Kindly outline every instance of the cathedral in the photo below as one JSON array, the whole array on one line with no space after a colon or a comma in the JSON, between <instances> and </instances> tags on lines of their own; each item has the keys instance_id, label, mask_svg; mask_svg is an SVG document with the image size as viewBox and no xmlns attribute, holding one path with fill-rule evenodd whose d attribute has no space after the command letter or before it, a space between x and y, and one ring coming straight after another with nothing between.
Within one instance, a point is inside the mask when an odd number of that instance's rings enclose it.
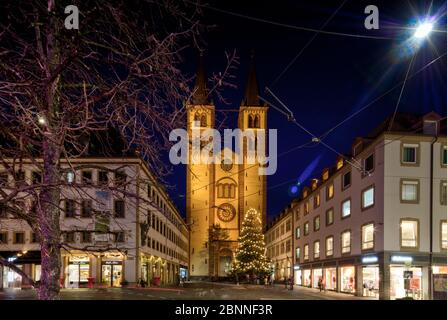
<instances>
[{"instance_id":1,"label":"cathedral","mask_svg":"<svg viewBox=\"0 0 447 320\"><path fill-rule=\"evenodd\" d=\"M190 226L189 265L190 277L198 279L212 279L223 278L227 276L236 251L238 238L244 216L248 209L255 208L261 215L263 227L266 223L266 176L258 173L259 164L254 164L247 162L247 139L242 142L242 160L238 164L234 163L234 151L231 152L233 159L223 158L222 163L195 163L189 158L187 169L187 201L186 205L188 226ZM207 86L207 78L203 64L203 58L201 55L199 63L193 95L187 104L187 129L190 138L194 124L199 124L200 130L215 128L215 107L209 96L209 90ZM262 103L258 97L259 90L254 61L252 56L244 96L239 108L238 117L238 128L244 132L267 129L267 106ZM191 142L188 157L192 157Z\"/></svg>"}]
</instances>

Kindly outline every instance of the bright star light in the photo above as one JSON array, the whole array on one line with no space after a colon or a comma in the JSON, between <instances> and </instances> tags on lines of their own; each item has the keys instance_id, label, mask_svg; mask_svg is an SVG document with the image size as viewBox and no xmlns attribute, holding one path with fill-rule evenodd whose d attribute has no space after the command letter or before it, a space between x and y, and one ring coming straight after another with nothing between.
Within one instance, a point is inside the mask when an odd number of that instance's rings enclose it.
<instances>
[{"instance_id":1,"label":"bright star light","mask_svg":"<svg viewBox=\"0 0 447 320\"><path fill-rule=\"evenodd\" d=\"M418 39L426 38L430 33L433 29L433 23L428 22L424 22L417 27L415 32L414 35L415 38L420 38Z\"/></svg>"}]
</instances>

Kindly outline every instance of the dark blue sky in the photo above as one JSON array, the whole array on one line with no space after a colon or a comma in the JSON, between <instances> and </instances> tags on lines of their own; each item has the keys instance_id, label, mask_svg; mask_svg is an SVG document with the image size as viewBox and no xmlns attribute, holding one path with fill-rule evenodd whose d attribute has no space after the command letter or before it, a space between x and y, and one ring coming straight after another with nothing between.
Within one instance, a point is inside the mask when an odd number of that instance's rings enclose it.
<instances>
[{"instance_id":1,"label":"dark blue sky","mask_svg":"<svg viewBox=\"0 0 447 320\"><path fill-rule=\"evenodd\" d=\"M231 52L236 49L240 58L240 65L235 72L237 89L228 89L223 93L231 105L216 103L216 110L235 109L239 108L244 90L251 48L255 50L257 70L262 96L267 85L293 111L298 122L317 135L323 133L396 85L403 80L410 61L410 56L402 57L404 39L408 39L409 33L401 28L413 23L416 17L426 15L430 1L378 1L348 0L324 30L361 35L391 37L392 39L369 39L323 34L318 35L286 73L273 85L274 80L305 45L314 33L255 21L204 8L202 22L214 27L204 35L206 43L206 69L209 76L214 72L222 71L225 65L225 51ZM297 26L319 29L337 8L342 4L343 0L321 1L312 0L300 1L210 1L209 6L245 15ZM296 150L278 158L278 169L276 174L268 177L268 217L273 217L292 200L288 190L300 177L309 179L320 175L322 169L333 164L337 154L320 145ZM399 112L411 112L424 113L432 110L447 115L447 58L446 56L407 81L399 108ZM398 87L331 133L324 141L340 152L348 152L355 137L366 135L394 111L400 90ZM278 129L278 155L310 141L310 137L271 107L268 116L269 129ZM447 51L447 33L436 32L418 51L410 75ZM185 166L177 166L168 180L173 187L171 195L184 214L185 201ZM378 5L380 13L380 30L369 31L364 28L364 8L370 4ZM189 52L185 59L185 71L192 74L195 70L197 59L194 52ZM433 1L432 13L445 12L447 8L445 1ZM225 126L236 127L236 114L229 111ZM436 29L447 30L445 18L437 23Z\"/></svg>"}]
</instances>

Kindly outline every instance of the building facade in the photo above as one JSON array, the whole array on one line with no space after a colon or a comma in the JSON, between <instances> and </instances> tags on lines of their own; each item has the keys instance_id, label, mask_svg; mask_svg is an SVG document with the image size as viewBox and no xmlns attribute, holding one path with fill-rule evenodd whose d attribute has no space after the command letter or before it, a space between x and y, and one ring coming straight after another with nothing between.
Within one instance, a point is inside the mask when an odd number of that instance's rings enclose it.
<instances>
[{"instance_id":1,"label":"building facade","mask_svg":"<svg viewBox=\"0 0 447 320\"><path fill-rule=\"evenodd\" d=\"M67 163L61 164L64 179L69 184L75 184L83 187L71 188L69 186L61 188L61 213L60 224L62 236L62 259L61 286L74 288L90 285L109 287L117 287L127 284L134 285L143 280L149 284L158 285L176 283L181 276L186 277L188 264L188 229L183 219L163 188L155 179L143 161L139 157L117 158L97 158L72 159L69 167ZM40 279L40 247L38 238L24 221L14 219L3 206L0 210L0 255L17 265L36 282ZM9 288L21 287L23 280L19 275L9 268L0 266L0 287ZM31 184L39 176L34 165L28 163L23 166L24 182ZM8 184L18 183L5 173L2 173L2 181ZM23 210L30 207L31 198L24 197ZM118 182L125 193L113 191ZM73 171L69 169L76 167L90 168Z\"/></svg>"},{"instance_id":2,"label":"building facade","mask_svg":"<svg viewBox=\"0 0 447 320\"><path fill-rule=\"evenodd\" d=\"M311 186L303 189L300 197L293 202L297 205L293 208L294 229L294 279L296 285L317 287L320 278L326 289L363 296L368 296L384 299L398 299L408 297L424 299L445 297L447 270L447 129L446 120L433 112L423 116L398 114L392 124L389 119L367 138L357 138L352 148L352 156L339 158L333 168L325 169L320 178L312 180Z\"/></svg>"},{"instance_id":3,"label":"building facade","mask_svg":"<svg viewBox=\"0 0 447 320\"><path fill-rule=\"evenodd\" d=\"M247 152L249 139L244 139L242 143L241 154L235 155L234 150L230 150L231 158L222 152L220 163L207 163L196 159L200 156L194 152L190 143L187 170L187 220L190 227L190 276L194 278L217 278L226 277L230 268L237 246L237 242L244 215L250 207L262 212L263 226L266 222L266 177L258 174L259 164L250 164L247 160ZM190 139L193 139L193 130L197 130L203 133L208 129L215 129L215 107L209 98L209 93L206 83L206 78L201 57L199 65L193 96L187 104L187 128ZM250 133L255 135L258 130L267 129L267 107L262 104L258 97L258 86L254 64L252 60L244 98L238 111L238 128L243 134ZM210 238L211 230L217 226L226 234L216 238ZM241 156L242 163L234 161L236 156ZM259 147L258 143L263 143L254 140L255 150ZM202 152L202 144L209 142L202 139L200 143Z\"/></svg>"},{"instance_id":4,"label":"building facade","mask_svg":"<svg viewBox=\"0 0 447 320\"><path fill-rule=\"evenodd\" d=\"M282 211L273 221L268 224L265 234L267 257L270 259L273 272L272 277L275 282L282 282L293 277L293 241L292 214L291 205L290 205Z\"/></svg>"}]
</instances>

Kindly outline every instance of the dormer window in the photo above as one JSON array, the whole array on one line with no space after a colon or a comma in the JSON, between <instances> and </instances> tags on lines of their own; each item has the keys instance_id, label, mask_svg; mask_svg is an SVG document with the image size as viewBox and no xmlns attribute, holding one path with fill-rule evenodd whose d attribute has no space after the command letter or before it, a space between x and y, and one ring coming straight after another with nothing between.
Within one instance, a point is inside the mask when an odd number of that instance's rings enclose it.
<instances>
[{"instance_id":1,"label":"dormer window","mask_svg":"<svg viewBox=\"0 0 447 320\"><path fill-rule=\"evenodd\" d=\"M336 166L337 170L341 169L343 167L344 163L344 162L343 158L339 158L341 159L338 159Z\"/></svg>"},{"instance_id":2,"label":"dormer window","mask_svg":"<svg viewBox=\"0 0 447 320\"><path fill-rule=\"evenodd\" d=\"M424 120L423 123L423 133L427 135L438 135L438 125L437 121L433 120Z\"/></svg>"},{"instance_id":3,"label":"dormer window","mask_svg":"<svg viewBox=\"0 0 447 320\"><path fill-rule=\"evenodd\" d=\"M329 171L327 168L325 171L324 169L322 176L322 180L324 181L328 180L329 176Z\"/></svg>"}]
</instances>

